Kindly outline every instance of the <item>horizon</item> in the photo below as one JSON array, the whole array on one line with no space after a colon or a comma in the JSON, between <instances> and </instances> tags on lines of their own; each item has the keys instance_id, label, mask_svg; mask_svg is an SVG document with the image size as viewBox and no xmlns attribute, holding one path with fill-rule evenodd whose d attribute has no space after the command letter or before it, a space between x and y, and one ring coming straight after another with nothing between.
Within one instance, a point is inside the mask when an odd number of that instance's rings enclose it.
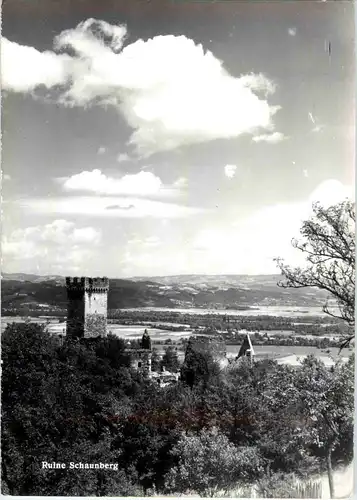
<instances>
[{"instance_id":1,"label":"horizon","mask_svg":"<svg viewBox=\"0 0 357 500\"><path fill-rule=\"evenodd\" d=\"M280 257L293 266L304 265L301 253L291 246L291 238L298 237L302 222L311 215L312 202L318 201L327 206L354 196L354 163L355 123L352 103L355 95L354 4L347 2L171 2L159 16L156 2L150 2L143 11L141 0L111 2L104 8L74 0L60 13L54 0L42 3L40 8L14 0L3 5L2 57L2 152L3 262L10 273L49 275L122 275L125 280L134 277L193 275L276 275L275 258Z\"/></svg>"}]
</instances>

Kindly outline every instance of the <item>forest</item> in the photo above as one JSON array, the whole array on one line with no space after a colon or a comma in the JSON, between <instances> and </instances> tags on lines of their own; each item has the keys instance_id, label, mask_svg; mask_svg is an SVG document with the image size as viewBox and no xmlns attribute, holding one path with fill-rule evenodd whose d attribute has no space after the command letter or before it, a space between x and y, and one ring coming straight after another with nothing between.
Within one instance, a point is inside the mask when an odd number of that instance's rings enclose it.
<instances>
[{"instance_id":1,"label":"forest","mask_svg":"<svg viewBox=\"0 0 357 500\"><path fill-rule=\"evenodd\" d=\"M338 363L329 369L312 356L307 357L299 368L277 364L270 360L255 361L252 366L244 359L226 369L220 369L209 353L186 352L179 383L162 388L130 367L130 355L126 353L124 341L111 335L93 342L60 342L38 324L9 324L2 337L2 493L13 495L115 496L174 495L192 493L202 496L225 496L239 488L243 491L254 484L261 497L293 497L292 490L295 479L307 479L322 473L329 473L333 493L332 470L351 463L353 450L354 355L345 363ZM117 463L118 469L80 470L42 469L42 461L59 462Z\"/></svg>"}]
</instances>

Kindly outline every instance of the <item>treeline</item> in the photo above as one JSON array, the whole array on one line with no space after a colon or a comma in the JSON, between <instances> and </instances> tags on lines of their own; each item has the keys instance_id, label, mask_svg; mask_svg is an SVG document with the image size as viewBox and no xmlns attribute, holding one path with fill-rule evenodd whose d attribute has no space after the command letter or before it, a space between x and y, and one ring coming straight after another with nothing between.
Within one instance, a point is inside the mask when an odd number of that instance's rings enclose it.
<instances>
[{"instance_id":1,"label":"treeline","mask_svg":"<svg viewBox=\"0 0 357 500\"><path fill-rule=\"evenodd\" d=\"M243 487L255 483L274 497L280 488L287 488L292 475L303 478L326 468L330 459L332 466L351 462L353 447L354 359L329 369L312 357L308 357L299 369L278 365L273 361L256 362L252 367L243 360L223 372L209 355L190 350L181 369L181 380L175 385L162 389L130 368L130 359L123 341L112 336L89 343L59 343L57 338L51 336L36 324L9 325L2 336L2 493L14 495L73 496L139 496L155 493L176 495L189 492L206 496L221 491L227 492L239 485ZM118 463L118 470L42 470L41 461L54 462ZM164 354L174 357L172 349Z\"/></svg>"}]
</instances>

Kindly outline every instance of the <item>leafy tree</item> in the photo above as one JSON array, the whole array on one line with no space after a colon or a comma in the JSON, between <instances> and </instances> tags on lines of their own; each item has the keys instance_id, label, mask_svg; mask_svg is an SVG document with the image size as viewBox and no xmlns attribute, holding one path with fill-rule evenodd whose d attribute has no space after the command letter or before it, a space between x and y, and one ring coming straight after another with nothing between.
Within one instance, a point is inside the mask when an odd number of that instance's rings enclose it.
<instances>
[{"instance_id":1,"label":"leafy tree","mask_svg":"<svg viewBox=\"0 0 357 500\"><path fill-rule=\"evenodd\" d=\"M165 348L165 352L163 356L161 365L166 369L169 371L173 372L177 372L180 366L179 360L178 358L177 351L174 347L170 346L169 346Z\"/></svg>"},{"instance_id":2,"label":"leafy tree","mask_svg":"<svg viewBox=\"0 0 357 500\"><path fill-rule=\"evenodd\" d=\"M303 361L301 370L297 373L296 387L301 401L303 414L315 425L307 426L307 441L321 449L326 465L329 482L331 498L335 496L333 477L332 455L341 440L343 434L348 428L350 441L353 441L354 388L354 362L352 358L347 364L338 363L330 370L324 366L322 362L317 360L313 356L309 356Z\"/></svg>"},{"instance_id":3,"label":"leafy tree","mask_svg":"<svg viewBox=\"0 0 357 500\"><path fill-rule=\"evenodd\" d=\"M218 377L220 373L219 365L215 362L211 353L207 351L200 351L194 348L190 342L189 342L186 349L184 362L181 368L181 380L191 388L196 385L201 385L206 388L211 380Z\"/></svg>"},{"instance_id":4,"label":"leafy tree","mask_svg":"<svg viewBox=\"0 0 357 500\"><path fill-rule=\"evenodd\" d=\"M152 350L151 367L152 371L158 372L160 370L161 364L161 359L156 348L153 348Z\"/></svg>"},{"instance_id":5,"label":"leafy tree","mask_svg":"<svg viewBox=\"0 0 357 500\"><path fill-rule=\"evenodd\" d=\"M215 428L207 430L202 430L199 435L184 433L172 452L179 464L172 467L166 478L166 486L169 491L182 493L191 492L196 492L201 496L213 496L220 490L227 492L238 483L244 484L251 481L263 472L262 461L256 448L252 447L245 447L237 448L222 434Z\"/></svg>"},{"instance_id":6,"label":"leafy tree","mask_svg":"<svg viewBox=\"0 0 357 500\"><path fill-rule=\"evenodd\" d=\"M264 386L263 397L266 407L265 414L265 420L270 427L272 423L268 417L270 411L277 416L274 426L274 435L273 443L279 446L284 453L293 447L303 460L300 460L301 466L305 463L310 471L314 461L319 460L328 475L332 499L334 495L333 472L333 455L342 456L346 451L346 442L353 440L354 379L354 361L352 357L347 364L337 363L332 369L327 367L313 356L308 356L302 363L302 367L296 370L289 367L280 367L266 382ZM341 445L345 451L336 452ZM289 440L282 439L287 432ZM284 408L284 414L280 411ZM264 436L270 433L266 432Z\"/></svg>"},{"instance_id":7,"label":"leafy tree","mask_svg":"<svg viewBox=\"0 0 357 500\"><path fill-rule=\"evenodd\" d=\"M40 326L35 324L10 325L3 334L2 351L2 490L13 495L56 495L60 494L87 495L113 495L128 491L132 494L135 489L135 476L120 472L93 470L87 475L80 471L54 470L49 472L41 468L41 462L102 461L106 463L115 457L111 451L111 441L117 425L109 418L117 412L118 401L135 393L135 384L126 366L116 366L119 359L110 347L111 340L103 339L103 344L66 343L62 346Z\"/></svg>"},{"instance_id":8,"label":"leafy tree","mask_svg":"<svg viewBox=\"0 0 357 500\"><path fill-rule=\"evenodd\" d=\"M323 310L331 316L342 319L353 328L355 317L355 207L353 201L345 201L336 205L326 208L318 204L313 204L313 216L304 222L301 229L302 240L293 240L293 246L306 256L306 268L294 268L284 263L284 259L278 258L276 261L285 279L279 283L280 286L288 288L316 287L327 292L332 299L337 303L339 312L332 308L327 300ZM351 335L346 341L350 340L355 336Z\"/></svg>"}]
</instances>

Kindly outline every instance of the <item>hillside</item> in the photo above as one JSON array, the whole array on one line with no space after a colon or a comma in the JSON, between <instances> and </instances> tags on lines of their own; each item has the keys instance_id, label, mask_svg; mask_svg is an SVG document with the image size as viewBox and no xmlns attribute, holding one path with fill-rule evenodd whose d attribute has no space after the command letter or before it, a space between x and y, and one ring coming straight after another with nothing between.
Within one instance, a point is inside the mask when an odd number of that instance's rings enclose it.
<instances>
[{"instance_id":1,"label":"hillside","mask_svg":"<svg viewBox=\"0 0 357 500\"><path fill-rule=\"evenodd\" d=\"M117 279L110 279L109 301L108 306L111 310L120 308L139 307L198 307L221 308L237 308L268 305L313 306L322 305L326 296L322 291L307 288L298 290L284 289L277 287L278 276L265 275L257 276L209 276L196 275L192 276L179 276L144 278L136 278L131 280ZM50 310L54 313L66 310L66 291L64 278L59 276L44 277L33 275L13 275L5 274L2 281L2 313L6 314L18 311L23 313L27 310Z\"/></svg>"}]
</instances>

